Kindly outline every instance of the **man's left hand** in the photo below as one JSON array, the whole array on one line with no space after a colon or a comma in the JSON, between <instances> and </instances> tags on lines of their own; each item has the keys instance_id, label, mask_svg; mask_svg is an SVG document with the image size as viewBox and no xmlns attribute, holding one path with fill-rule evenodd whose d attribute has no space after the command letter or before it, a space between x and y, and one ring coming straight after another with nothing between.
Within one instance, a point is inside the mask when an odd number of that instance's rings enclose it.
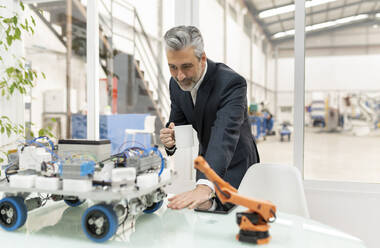
<instances>
[{"instance_id":1,"label":"man's left hand","mask_svg":"<svg viewBox=\"0 0 380 248\"><path fill-rule=\"evenodd\" d=\"M212 192L212 189L206 185L199 184L195 189L187 192L182 193L168 199L170 203L168 204L168 208L175 209L182 209L187 207L188 209L192 209L197 208L202 210L206 210L210 208L211 208L213 202L210 200L210 196Z\"/></svg>"}]
</instances>

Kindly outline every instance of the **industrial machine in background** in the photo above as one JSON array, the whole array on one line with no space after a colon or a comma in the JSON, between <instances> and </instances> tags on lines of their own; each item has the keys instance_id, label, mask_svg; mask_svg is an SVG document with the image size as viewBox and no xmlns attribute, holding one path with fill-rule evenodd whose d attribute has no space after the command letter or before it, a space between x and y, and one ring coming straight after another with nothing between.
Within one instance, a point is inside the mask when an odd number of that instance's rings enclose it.
<instances>
[{"instance_id":1,"label":"industrial machine in background","mask_svg":"<svg viewBox=\"0 0 380 248\"><path fill-rule=\"evenodd\" d=\"M249 117L251 124L251 131L256 140L260 140L261 138L266 141L266 136L276 135L276 132L274 130L274 116L269 110L267 106L265 106L264 102L260 102L260 112L258 111L259 109L257 104L250 104L249 109Z\"/></svg>"},{"instance_id":2,"label":"industrial machine in background","mask_svg":"<svg viewBox=\"0 0 380 248\"><path fill-rule=\"evenodd\" d=\"M240 229L239 233L236 237L239 241L257 244L267 244L270 240L269 229L270 227L268 223L274 222L276 218L276 209L275 205L268 201L259 200L239 195L236 189L217 175L211 168L203 157L199 156L194 160L194 167L206 175L209 181L214 182L216 194L222 203L230 203L243 206L249 209L245 212L238 212L236 215L238 224Z\"/></svg>"},{"instance_id":3,"label":"industrial machine in background","mask_svg":"<svg viewBox=\"0 0 380 248\"><path fill-rule=\"evenodd\" d=\"M371 93L362 93L358 94L350 93L334 92L326 94L321 92L313 92L311 102L306 108L306 109L309 114L305 117L309 117L311 127L322 126L322 131L329 132L346 132L356 136L360 136L369 135L380 128L380 95Z\"/></svg>"},{"instance_id":4,"label":"industrial machine in background","mask_svg":"<svg viewBox=\"0 0 380 248\"><path fill-rule=\"evenodd\" d=\"M374 131L380 129L380 95L362 94L349 94L343 98L343 118L342 118L344 131L351 131L354 135L359 136L367 135Z\"/></svg>"},{"instance_id":5,"label":"industrial machine in background","mask_svg":"<svg viewBox=\"0 0 380 248\"><path fill-rule=\"evenodd\" d=\"M285 122L281 123L281 128L279 130L280 137L280 141L282 142L286 139L283 137L287 137L287 141L290 141L292 132L293 132L293 128L289 122Z\"/></svg>"},{"instance_id":6,"label":"industrial machine in background","mask_svg":"<svg viewBox=\"0 0 380 248\"><path fill-rule=\"evenodd\" d=\"M0 226L7 231L13 231L23 226L26 221L28 212L44 206L48 200L58 201L63 200L72 208L80 205L88 199L92 204L84 213L82 217L82 227L85 234L88 238L96 242L105 242L115 234L120 224L125 222L129 216L136 216L142 213L153 213L161 207L166 194L163 188L170 183L174 172L167 168L166 160L156 147L147 148L141 147L128 147L111 156L111 146L109 140L59 140L57 147L47 137L39 137L20 145L17 150L11 151L8 157L9 164L1 167L0 176L0 192L4 192L5 196L0 202Z\"/></svg>"}]
</instances>

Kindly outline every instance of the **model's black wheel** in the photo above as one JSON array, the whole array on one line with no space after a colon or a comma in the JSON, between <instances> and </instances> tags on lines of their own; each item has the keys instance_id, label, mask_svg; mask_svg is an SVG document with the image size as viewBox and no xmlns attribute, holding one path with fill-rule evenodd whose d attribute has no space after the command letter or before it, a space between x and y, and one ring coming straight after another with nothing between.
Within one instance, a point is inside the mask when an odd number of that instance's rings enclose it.
<instances>
[{"instance_id":1,"label":"model's black wheel","mask_svg":"<svg viewBox=\"0 0 380 248\"><path fill-rule=\"evenodd\" d=\"M0 224L3 229L7 231L12 231L16 230L24 225L26 221L27 217L27 209L25 204L23 198L19 197L9 197L2 199L0 202Z\"/></svg>"},{"instance_id":2,"label":"model's black wheel","mask_svg":"<svg viewBox=\"0 0 380 248\"><path fill-rule=\"evenodd\" d=\"M85 202L85 200L80 200L79 198L75 198L73 199L64 199L64 202L68 205L72 207L76 207L79 206Z\"/></svg>"},{"instance_id":3,"label":"model's black wheel","mask_svg":"<svg viewBox=\"0 0 380 248\"><path fill-rule=\"evenodd\" d=\"M85 234L88 238L96 242L104 242L111 238L116 232L118 227L118 220L115 212L111 206L100 204L101 205L96 205L89 208L85 211L82 217L82 227Z\"/></svg>"},{"instance_id":4,"label":"model's black wheel","mask_svg":"<svg viewBox=\"0 0 380 248\"><path fill-rule=\"evenodd\" d=\"M163 200L159 201L161 202L157 202L152 205L144 210L143 212L149 214L153 213L159 209L160 209L163 204Z\"/></svg>"}]
</instances>

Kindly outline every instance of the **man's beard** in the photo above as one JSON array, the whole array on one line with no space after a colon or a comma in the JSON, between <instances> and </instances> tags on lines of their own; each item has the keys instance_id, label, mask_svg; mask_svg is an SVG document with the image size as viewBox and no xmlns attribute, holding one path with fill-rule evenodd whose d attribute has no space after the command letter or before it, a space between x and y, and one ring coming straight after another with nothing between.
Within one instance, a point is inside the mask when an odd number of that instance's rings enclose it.
<instances>
[{"instance_id":1,"label":"man's beard","mask_svg":"<svg viewBox=\"0 0 380 248\"><path fill-rule=\"evenodd\" d=\"M184 80L180 81L176 78L175 79L180 88L184 91L191 91L195 86L198 80L197 81L192 78L185 78Z\"/></svg>"}]
</instances>

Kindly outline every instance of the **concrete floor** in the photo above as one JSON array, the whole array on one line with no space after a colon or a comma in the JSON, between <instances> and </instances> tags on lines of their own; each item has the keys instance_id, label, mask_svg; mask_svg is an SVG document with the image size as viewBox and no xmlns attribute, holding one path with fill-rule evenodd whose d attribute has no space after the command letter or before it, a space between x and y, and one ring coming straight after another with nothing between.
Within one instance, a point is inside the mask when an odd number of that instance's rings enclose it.
<instances>
[{"instance_id":1,"label":"concrete floor","mask_svg":"<svg viewBox=\"0 0 380 248\"><path fill-rule=\"evenodd\" d=\"M315 128L305 128L305 135L304 178L307 180L324 180L373 183L380 183L380 132L373 132L366 136L354 136L349 132L334 133L322 132L320 127ZM261 140L257 142L261 160L261 163L292 164L293 156L293 136L290 142L280 142L280 136L268 136L265 141Z\"/></svg>"}]
</instances>

